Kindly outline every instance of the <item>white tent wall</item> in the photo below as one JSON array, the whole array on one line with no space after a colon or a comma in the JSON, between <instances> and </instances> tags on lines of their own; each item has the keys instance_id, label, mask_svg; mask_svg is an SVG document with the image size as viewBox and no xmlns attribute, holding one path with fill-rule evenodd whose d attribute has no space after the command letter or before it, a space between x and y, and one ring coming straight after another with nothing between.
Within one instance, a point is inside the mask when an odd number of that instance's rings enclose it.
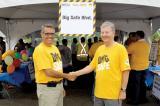
<instances>
[{"instance_id":1,"label":"white tent wall","mask_svg":"<svg viewBox=\"0 0 160 106\"><path fill-rule=\"evenodd\" d=\"M21 21L15 20L11 20L9 23L9 27L10 43L10 49L14 49L14 47L19 39L28 34L35 31L40 30L42 25L48 23L54 23L52 24L57 25L56 21L52 20L22 20L24 21L20 20Z\"/></svg>"},{"instance_id":2,"label":"white tent wall","mask_svg":"<svg viewBox=\"0 0 160 106\"><path fill-rule=\"evenodd\" d=\"M18 40L23 37L23 36L35 31L39 30L41 27L41 25L48 23L53 23L57 28L57 21L51 20L11 20L9 23L9 28L10 44L10 48L13 49ZM139 30L143 30L145 32L147 40L151 34L151 30L150 21L146 20L109 20L115 23L117 29L122 30L127 32L131 32ZM97 25L95 26L100 27L100 25L101 25L103 21L97 21Z\"/></svg>"},{"instance_id":3,"label":"white tent wall","mask_svg":"<svg viewBox=\"0 0 160 106\"><path fill-rule=\"evenodd\" d=\"M9 47L9 42L10 44L9 40L10 42L8 34L7 21L4 19L0 19L0 35L1 33L0 37L1 35L4 39L6 43L6 49L10 48Z\"/></svg>"},{"instance_id":4,"label":"white tent wall","mask_svg":"<svg viewBox=\"0 0 160 106\"><path fill-rule=\"evenodd\" d=\"M3 34L4 33L6 35L7 35L6 24L6 20L4 19L0 19L0 32L1 30Z\"/></svg>"},{"instance_id":5,"label":"white tent wall","mask_svg":"<svg viewBox=\"0 0 160 106\"><path fill-rule=\"evenodd\" d=\"M152 22L152 28L153 28L152 32L155 33L160 27L160 16L159 18L153 19Z\"/></svg>"}]
</instances>

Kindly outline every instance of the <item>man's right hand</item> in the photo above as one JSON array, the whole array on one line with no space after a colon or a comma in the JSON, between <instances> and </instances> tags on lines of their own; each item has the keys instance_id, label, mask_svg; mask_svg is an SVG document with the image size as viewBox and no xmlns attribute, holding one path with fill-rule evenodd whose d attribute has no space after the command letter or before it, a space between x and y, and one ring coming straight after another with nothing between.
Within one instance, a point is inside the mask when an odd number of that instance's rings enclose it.
<instances>
[{"instance_id":1,"label":"man's right hand","mask_svg":"<svg viewBox=\"0 0 160 106\"><path fill-rule=\"evenodd\" d=\"M68 78L66 78L70 81L75 81L78 76L77 77L76 72L71 72L68 74Z\"/></svg>"}]
</instances>

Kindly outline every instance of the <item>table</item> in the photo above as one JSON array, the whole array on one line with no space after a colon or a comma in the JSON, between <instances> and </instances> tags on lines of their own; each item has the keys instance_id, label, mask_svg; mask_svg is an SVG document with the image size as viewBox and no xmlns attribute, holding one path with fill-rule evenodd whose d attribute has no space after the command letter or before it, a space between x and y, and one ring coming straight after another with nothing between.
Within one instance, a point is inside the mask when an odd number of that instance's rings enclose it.
<instances>
[{"instance_id":1,"label":"table","mask_svg":"<svg viewBox=\"0 0 160 106\"><path fill-rule=\"evenodd\" d=\"M152 90L152 94L158 99L160 100L160 75L155 74L153 86Z\"/></svg>"},{"instance_id":2,"label":"table","mask_svg":"<svg viewBox=\"0 0 160 106\"><path fill-rule=\"evenodd\" d=\"M153 96L155 96L159 101L160 99L160 66L156 66L154 67L150 67L150 71L154 74L154 78L153 83L152 92Z\"/></svg>"},{"instance_id":3,"label":"table","mask_svg":"<svg viewBox=\"0 0 160 106\"><path fill-rule=\"evenodd\" d=\"M29 67L31 63L32 62L26 62L21 64L19 69L16 70L11 74L6 73L8 72L0 73L0 81L5 82L6 82L13 85L20 86L23 82L30 83L32 82L31 75L29 68Z\"/></svg>"}]
</instances>

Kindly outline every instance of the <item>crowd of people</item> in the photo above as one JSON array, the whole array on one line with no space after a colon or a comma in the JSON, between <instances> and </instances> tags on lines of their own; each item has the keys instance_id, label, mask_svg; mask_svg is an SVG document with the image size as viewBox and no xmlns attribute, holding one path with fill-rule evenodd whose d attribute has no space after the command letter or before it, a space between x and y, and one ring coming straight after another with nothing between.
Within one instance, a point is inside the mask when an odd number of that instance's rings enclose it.
<instances>
[{"instance_id":1,"label":"crowd of people","mask_svg":"<svg viewBox=\"0 0 160 106\"><path fill-rule=\"evenodd\" d=\"M94 106L121 106L124 99L127 99L127 103L130 104L136 105L147 102L146 93L145 77L145 73L149 66L149 58L150 46L145 40L145 33L142 31L131 32L128 38L123 45L115 41L115 26L112 22L106 21L100 26L101 32L101 38L94 37L94 43L91 38L86 41L85 37L81 37L78 41L75 37L72 42L71 47L68 47L68 40L63 38L61 46L57 41L56 47L54 44L53 46L55 30L54 26L50 24L46 24L42 26L41 32L42 42L34 49L33 58L35 70L35 80L37 84L37 94L38 98L39 106L63 106L63 95L64 91L63 86L68 86L68 81L76 81L77 85L80 87L88 88L89 91L94 92ZM23 50L27 50L30 48L34 48L29 44L25 44L21 38L16 45L13 51L20 52ZM1 37L0 39L0 54L2 55L6 50L5 43ZM29 55L32 56L32 54Z\"/></svg>"},{"instance_id":2,"label":"crowd of people","mask_svg":"<svg viewBox=\"0 0 160 106\"><path fill-rule=\"evenodd\" d=\"M32 56L34 49L31 45L32 44L26 43L24 43L22 39L19 39L19 40L15 46L13 50L6 50L6 44L3 38L4 37L0 37L0 71L3 72L7 72L8 74L12 74L14 71L19 69L20 68L20 64L24 62L26 62L30 60L32 60ZM3 87L0 81L0 92L3 90ZM4 97L3 98L2 93L0 93L0 94L0 98L3 99Z\"/></svg>"}]
</instances>

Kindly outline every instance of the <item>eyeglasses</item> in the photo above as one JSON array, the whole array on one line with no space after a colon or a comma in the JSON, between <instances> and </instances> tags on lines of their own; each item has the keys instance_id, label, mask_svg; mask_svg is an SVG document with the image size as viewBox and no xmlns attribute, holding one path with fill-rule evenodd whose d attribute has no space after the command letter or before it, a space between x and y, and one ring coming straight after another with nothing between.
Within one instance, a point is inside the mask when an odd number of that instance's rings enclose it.
<instances>
[{"instance_id":1,"label":"eyeglasses","mask_svg":"<svg viewBox=\"0 0 160 106\"><path fill-rule=\"evenodd\" d=\"M56 33L44 33L45 36L53 35L52 36Z\"/></svg>"}]
</instances>

